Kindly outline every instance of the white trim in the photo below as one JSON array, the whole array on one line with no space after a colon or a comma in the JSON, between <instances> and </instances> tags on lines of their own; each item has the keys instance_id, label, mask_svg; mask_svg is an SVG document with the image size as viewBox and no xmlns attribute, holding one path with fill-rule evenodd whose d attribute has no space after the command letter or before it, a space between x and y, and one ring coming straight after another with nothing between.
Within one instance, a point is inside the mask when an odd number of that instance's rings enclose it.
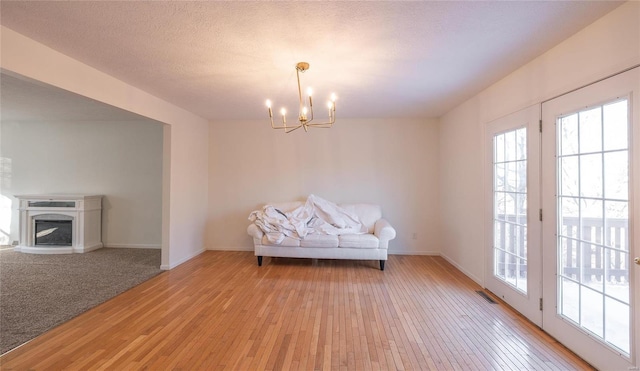
<instances>
[{"instance_id":1,"label":"white trim","mask_svg":"<svg viewBox=\"0 0 640 371\"><path fill-rule=\"evenodd\" d=\"M161 249L161 245L159 244L129 244L105 243L104 247L109 248L125 248L144 249Z\"/></svg>"},{"instance_id":2,"label":"white trim","mask_svg":"<svg viewBox=\"0 0 640 371\"><path fill-rule=\"evenodd\" d=\"M206 249L205 248L201 248L193 254L182 259L178 261L173 264L168 265L162 264L160 267L161 270L170 270L182 264L206 251Z\"/></svg>"},{"instance_id":3,"label":"white trim","mask_svg":"<svg viewBox=\"0 0 640 371\"><path fill-rule=\"evenodd\" d=\"M424 251L402 250L389 250L388 253L390 255L406 255L427 256L440 256L442 252L436 251Z\"/></svg>"},{"instance_id":4,"label":"white trim","mask_svg":"<svg viewBox=\"0 0 640 371\"><path fill-rule=\"evenodd\" d=\"M424 251L402 250L388 250L388 255L412 255L435 256L439 256L441 253L438 251ZM244 247L246 246L234 247L225 246L223 247L218 247L208 248L205 250L212 251L251 251L249 252L255 251L255 247Z\"/></svg>"},{"instance_id":5,"label":"white trim","mask_svg":"<svg viewBox=\"0 0 640 371\"><path fill-rule=\"evenodd\" d=\"M484 288L485 287L483 281L474 275L450 258L444 254L440 253L440 256L443 258L468 277Z\"/></svg>"},{"instance_id":6,"label":"white trim","mask_svg":"<svg viewBox=\"0 0 640 371\"><path fill-rule=\"evenodd\" d=\"M205 250L212 251L244 251L251 252L255 251L253 246L245 246L235 247L223 246L225 247L220 247L208 248Z\"/></svg>"}]
</instances>

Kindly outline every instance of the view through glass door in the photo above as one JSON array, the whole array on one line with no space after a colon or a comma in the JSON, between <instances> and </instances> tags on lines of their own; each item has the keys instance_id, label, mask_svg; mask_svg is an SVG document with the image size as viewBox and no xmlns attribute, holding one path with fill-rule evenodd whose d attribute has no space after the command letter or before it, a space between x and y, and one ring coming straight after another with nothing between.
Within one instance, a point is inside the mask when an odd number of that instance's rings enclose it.
<instances>
[{"instance_id":1,"label":"view through glass door","mask_svg":"<svg viewBox=\"0 0 640 371\"><path fill-rule=\"evenodd\" d=\"M486 125L487 161L488 166L485 171L488 181L487 188L491 190L487 198L487 230L492 232L486 241L487 255L485 284L487 288L539 326L542 324L542 313L539 307L541 282L540 224L538 215L539 205L539 106L534 106L494 121Z\"/></svg>"},{"instance_id":2,"label":"view through glass door","mask_svg":"<svg viewBox=\"0 0 640 371\"><path fill-rule=\"evenodd\" d=\"M633 323L640 318L634 318L636 304L633 291L637 283L634 267L634 240L632 230L634 191L631 174L635 164L631 156L638 137L632 129L640 130L632 108L639 109L637 100L640 84L640 75L636 69L550 101L543 104L542 170L543 230L543 278L544 296L543 329L598 368L627 370L634 367L638 351L634 343Z\"/></svg>"}]
</instances>

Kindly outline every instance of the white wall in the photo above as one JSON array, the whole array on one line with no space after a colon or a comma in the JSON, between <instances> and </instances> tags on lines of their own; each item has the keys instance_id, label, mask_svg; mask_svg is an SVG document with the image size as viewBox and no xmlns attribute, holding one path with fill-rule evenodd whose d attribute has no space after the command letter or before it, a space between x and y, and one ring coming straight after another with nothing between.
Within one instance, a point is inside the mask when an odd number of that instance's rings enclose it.
<instances>
[{"instance_id":1,"label":"white wall","mask_svg":"<svg viewBox=\"0 0 640 371\"><path fill-rule=\"evenodd\" d=\"M108 247L134 247L161 248L162 202L162 124L147 122L10 122L2 121L2 140L0 144L2 158L11 160L10 181L2 185L2 195L9 198L13 206L10 230L10 241L18 240L18 219L17 200L12 196L20 194L67 193L104 194L102 218L102 242Z\"/></svg>"},{"instance_id":2,"label":"white wall","mask_svg":"<svg viewBox=\"0 0 640 371\"><path fill-rule=\"evenodd\" d=\"M438 161L437 122L426 120L338 120L332 129L312 129L306 133L301 129L289 134L271 129L267 116L264 120L245 122L223 122L210 124L209 171L209 215L207 245L209 249L253 250L253 244L246 232L249 213L268 202L303 200L311 193L336 203L367 202L380 204L384 215L397 230L397 238L390 242L390 253L426 254L439 252L437 165Z\"/></svg>"},{"instance_id":3,"label":"white wall","mask_svg":"<svg viewBox=\"0 0 640 371\"><path fill-rule=\"evenodd\" d=\"M207 216L208 178L205 174L208 170L208 121L69 57L2 26L0 30L0 61L2 69L91 98L104 103L168 124L171 129L164 129L165 137L163 152L163 209L162 268L170 269L205 250L205 225Z\"/></svg>"},{"instance_id":4,"label":"white wall","mask_svg":"<svg viewBox=\"0 0 640 371\"><path fill-rule=\"evenodd\" d=\"M484 272L484 252L483 207L485 194L483 176L483 141L484 125L495 119L624 69L640 63L640 2L628 2L568 39L443 116L440 121L440 168L439 172L442 210L442 254L472 278L481 283Z\"/></svg>"}]
</instances>

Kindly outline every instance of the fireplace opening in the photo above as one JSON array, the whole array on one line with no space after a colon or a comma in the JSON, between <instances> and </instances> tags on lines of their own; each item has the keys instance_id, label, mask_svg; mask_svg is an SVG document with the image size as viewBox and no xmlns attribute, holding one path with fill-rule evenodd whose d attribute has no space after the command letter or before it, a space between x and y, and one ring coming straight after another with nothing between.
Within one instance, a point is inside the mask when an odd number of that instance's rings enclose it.
<instances>
[{"instance_id":1,"label":"fireplace opening","mask_svg":"<svg viewBox=\"0 0 640 371\"><path fill-rule=\"evenodd\" d=\"M35 245L72 246L72 220L35 220Z\"/></svg>"}]
</instances>

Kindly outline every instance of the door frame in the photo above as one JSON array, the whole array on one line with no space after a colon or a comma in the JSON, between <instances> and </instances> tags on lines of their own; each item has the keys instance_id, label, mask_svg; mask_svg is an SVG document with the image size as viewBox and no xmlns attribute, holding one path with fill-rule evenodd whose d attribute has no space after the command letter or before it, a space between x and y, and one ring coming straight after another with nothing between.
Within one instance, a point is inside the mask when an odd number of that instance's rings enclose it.
<instances>
[{"instance_id":1,"label":"door frame","mask_svg":"<svg viewBox=\"0 0 640 371\"><path fill-rule=\"evenodd\" d=\"M536 104L487 123L484 127L484 133L485 153L484 157L485 201L485 230L489 233L485 233L485 252L484 287L493 293L537 325L542 327L542 313L538 303L542 297L542 258L540 245L541 231L541 223L539 219L540 199L540 137L539 126L540 104ZM527 293L520 292L512 286L494 276L494 150L493 141L495 135L522 127L527 128L527 272Z\"/></svg>"},{"instance_id":2,"label":"door frame","mask_svg":"<svg viewBox=\"0 0 640 371\"><path fill-rule=\"evenodd\" d=\"M640 109L640 68L629 70L546 101L541 104L543 134L542 138L541 165L551 167L541 173L542 185L542 206L545 211L545 217L542 223L543 235L542 239L543 251L543 295L545 306L543 313L543 329L597 368L608 369L635 369L640 355L640 347L637 327L640 323L640 295L637 291L640 287L640 266L633 264L633 257L640 255L639 240L635 219L640 217L640 159L634 159L634 155L640 150L640 120L638 116ZM603 341L565 320L557 314L557 271L558 267L557 254L557 142L556 119L562 112L547 112L556 104L562 102L572 108L566 112L578 111L586 106L629 94L630 123L628 131L629 141L629 218L629 280L631 284L630 293L630 358L603 344ZM618 89L616 84L625 84L624 79L629 79L632 89ZM591 99L585 97L592 94L596 90L599 95Z\"/></svg>"}]
</instances>

